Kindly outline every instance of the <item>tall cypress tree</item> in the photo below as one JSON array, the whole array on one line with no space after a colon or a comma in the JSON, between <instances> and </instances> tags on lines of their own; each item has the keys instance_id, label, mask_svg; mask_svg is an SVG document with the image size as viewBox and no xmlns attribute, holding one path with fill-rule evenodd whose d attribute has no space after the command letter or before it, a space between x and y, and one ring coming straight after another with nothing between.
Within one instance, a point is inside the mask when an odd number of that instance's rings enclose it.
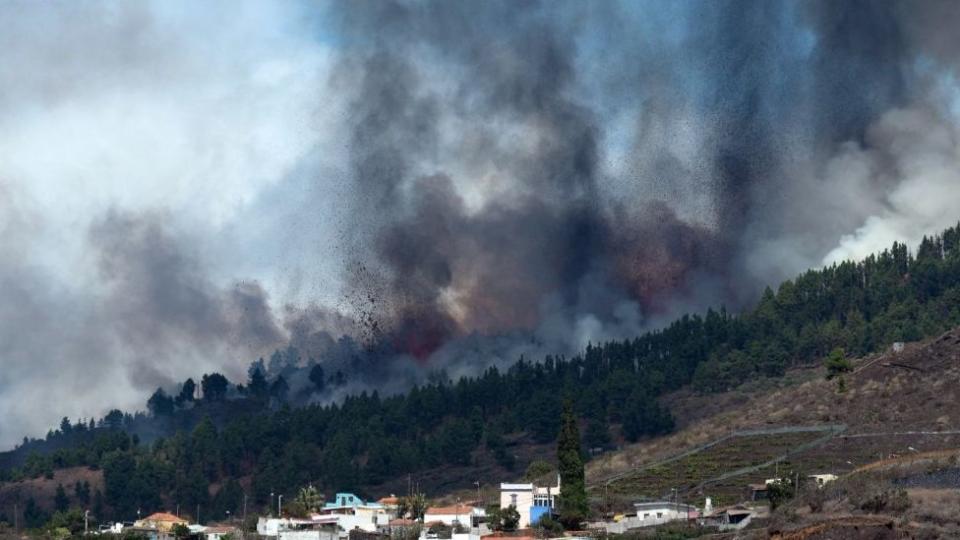
<instances>
[{"instance_id":1,"label":"tall cypress tree","mask_svg":"<svg viewBox=\"0 0 960 540\"><path fill-rule=\"evenodd\" d=\"M588 512L588 504L585 486L584 466L581 454L581 444L577 421L571 401L567 399L564 403L557 445L558 462L561 485L559 499L559 519L566 529L578 529L587 516Z\"/></svg>"}]
</instances>

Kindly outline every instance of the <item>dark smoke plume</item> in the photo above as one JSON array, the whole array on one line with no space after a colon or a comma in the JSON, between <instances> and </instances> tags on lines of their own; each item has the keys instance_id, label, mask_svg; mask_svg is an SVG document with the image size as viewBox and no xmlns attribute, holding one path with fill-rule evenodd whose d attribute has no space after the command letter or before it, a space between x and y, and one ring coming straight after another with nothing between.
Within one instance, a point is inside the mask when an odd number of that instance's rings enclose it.
<instances>
[{"instance_id":1,"label":"dark smoke plume","mask_svg":"<svg viewBox=\"0 0 960 540\"><path fill-rule=\"evenodd\" d=\"M337 88L354 96L350 111L355 122L351 138L357 236L354 256L366 262L381 283L379 324L398 351L425 358L448 340L473 332L535 331L545 317L544 306L578 317L591 316L604 326L615 323L614 306L633 303L637 322L680 304L704 305L694 295L739 307L756 293L756 277L745 271L756 243L775 230L793 231L794 223L776 223L782 212L771 194L793 180L785 171L783 162L820 156L818 148L861 137L876 115L902 101L904 82L899 74L905 53L894 9L875 3L807 4L801 14L788 2L715 2L696 9L696 26L678 49L690 50L672 65L645 61L660 52L624 34L634 30L614 24L630 6L592 10L572 4L560 9L540 3L355 2L342 6L342 39L356 45L338 67ZM636 183L684 183L683 175L707 174L707 223L676 214L686 203L668 193L623 204L605 192L603 110L645 104L645 116L669 115L673 102L657 88L691 76L702 88L692 107L710 132L696 156L698 172L669 168L659 171L667 177L626 179ZM613 92L604 104L582 91L597 81L582 80L585 62L605 62L602 56L583 61L579 42L611 25L613 56L625 62L599 82L602 96L606 87L631 89ZM798 27L808 21L818 40L810 52L798 53ZM464 201L463 186L474 186L473 201ZM632 137L645 144L642 123ZM861 86L877 87L869 93L853 91ZM458 170L443 167L449 158ZM704 281L714 290L704 296Z\"/></svg>"},{"instance_id":2,"label":"dark smoke plume","mask_svg":"<svg viewBox=\"0 0 960 540\"><path fill-rule=\"evenodd\" d=\"M357 197L354 209L359 230L357 256L376 261L377 276L384 282L383 327L398 350L424 359L447 341L473 331L489 333L537 329L546 301L555 310L598 317L602 324L614 320L613 304L602 305L597 298L639 302L638 309L651 309L685 286L693 273L723 270L723 239L707 229L678 220L669 207L655 200L629 209L611 204L602 196L600 162L603 136L599 116L577 98L576 23L559 19L535 3L497 3L475 6L464 3L358 3L343 6L345 40L365 43L341 64L339 82L355 96L350 114L357 120L350 141ZM462 182L492 188L471 205L457 189L457 172L425 165L445 142L444 122L455 122L468 131L448 149L457 163L469 163ZM420 54L435 59L442 66L430 74L409 61ZM503 146L501 128L522 130L515 146ZM457 74L439 96L431 78ZM376 29L377 38L369 47L362 37Z\"/></svg>"}]
</instances>

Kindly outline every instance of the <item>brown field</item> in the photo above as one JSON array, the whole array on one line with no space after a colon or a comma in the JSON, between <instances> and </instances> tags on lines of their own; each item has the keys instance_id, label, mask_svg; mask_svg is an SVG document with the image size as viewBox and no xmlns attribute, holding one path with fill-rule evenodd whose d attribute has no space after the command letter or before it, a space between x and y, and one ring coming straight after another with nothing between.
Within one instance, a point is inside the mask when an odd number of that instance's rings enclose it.
<instances>
[{"instance_id":1,"label":"brown field","mask_svg":"<svg viewBox=\"0 0 960 540\"><path fill-rule=\"evenodd\" d=\"M955 406L960 402L960 331L954 330L932 340L907 345L899 355L891 352L854 361L855 371L845 376L846 392L839 392L836 381L827 381L820 366L794 370L781 379L754 381L727 393L699 396L686 389L664 399L678 417L680 429L674 434L629 446L621 451L599 457L588 464L588 482L593 489L594 503L662 496L678 485L684 489L713 476L749 465L803 440L791 440L792 434L732 440L659 468L644 467L739 430L787 426L846 425L844 432L816 447L784 458L776 465L707 485L684 494L690 500L701 500L705 495L726 503L746 496L748 483L760 483L783 470L842 475L876 462L913 461L951 455L960 445L960 414ZM602 486L614 475L628 476L610 484L606 500L602 498Z\"/></svg>"},{"instance_id":2,"label":"brown field","mask_svg":"<svg viewBox=\"0 0 960 540\"><path fill-rule=\"evenodd\" d=\"M18 505L21 512L24 504L28 498L33 497L38 506L52 512L54 498L57 486L62 484L68 496L73 500L75 483L86 481L90 483L91 498L97 489L103 491L103 476L100 470L92 470L86 467L75 467L55 471L53 479L42 478L30 479L17 482L0 483L0 514L13 516L14 505Z\"/></svg>"}]
</instances>

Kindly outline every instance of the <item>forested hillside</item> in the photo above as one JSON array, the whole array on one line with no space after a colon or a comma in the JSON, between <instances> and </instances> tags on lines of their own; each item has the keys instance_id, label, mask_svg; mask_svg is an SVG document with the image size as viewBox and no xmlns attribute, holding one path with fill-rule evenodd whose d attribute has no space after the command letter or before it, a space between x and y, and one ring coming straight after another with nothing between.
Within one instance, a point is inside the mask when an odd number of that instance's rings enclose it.
<instances>
[{"instance_id":1,"label":"forested hillside","mask_svg":"<svg viewBox=\"0 0 960 540\"><path fill-rule=\"evenodd\" d=\"M202 377L203 399L194 399L193 380L175 397L158 390L148 404L149 413L126 415L116 410L97 422L65 422L42 441L29 441L7 458L10 465L0 473L5 481L48 474L55 468L83 465L103 469L105 493L93 495L99 516L128 517L138 509L158 509L178 503L189 509L200 504L216 513L239 510L245 491L253 503L267 504L271 492L291 493L311 481L329 493L342 488L375 495L383 481L429 469L470 466L480 451L492 455L505 472L517 467L506 441L550 442L558 432L562 399L571 398L586 427L585 446L606 446L613 440L633 441L672 430L673 419L656 398L690 383L700 392L720 391L756 377L781 375L791 365L819 361L838 346L858 355L880 349L891 342L915 340L960 324L960 225L923 241L914 254L902 243L858 263L844 263L806 273L764 293L756 308L737 316L722 309L683 317L665 328L629 340L592 346L573 358L521 359L506 371L491 368L478 377L427 384L400 395L360 394L335 405L286 406L286 381L268 380L256 368L239 390L218 373ZM317 386L339 382L318 370Z\"/></svg>"}]
</instances>

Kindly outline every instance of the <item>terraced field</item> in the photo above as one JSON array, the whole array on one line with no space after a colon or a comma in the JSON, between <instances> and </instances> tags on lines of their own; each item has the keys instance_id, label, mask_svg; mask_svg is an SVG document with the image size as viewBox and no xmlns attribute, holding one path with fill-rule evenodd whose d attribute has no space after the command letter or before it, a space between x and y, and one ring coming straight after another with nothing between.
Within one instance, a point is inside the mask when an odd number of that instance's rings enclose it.
<instances>
[{"instance_id":1,"label":"terraced field","mask_svg":"<svg viewBox=\"0 0 960 540\"><path fill-rule=\"evenodd\" d=\"M647 498L677 498L702 506L705 497L711 497L715 505L733 504L749 497L748 485L763 483L765 479L796 472L803 475L824 473L843 474L872 461L916 453L960 446L960 433L918 433L836 434L832 437L825 431L732 436L701 450L637 470L633 473L616 478L593 490L594 501L607 508L626 509L637 500Z\"/></svg>"},{"instance_id":2,"label":"terraced field","mask_svg":"<svg viewBox=\"0 0 960 540\"><path fill-rule=\"evenodd\" d=\"M608 481L601 487L594 489L594 496L602 499L608 507L623 507L631 501L643 498L672 498L676 488L677 496L689 501L701 500L706 496L711 496L717 505L741 500L750 478L767 478L771 473L762 465L794 451L823 440L831 432L819 431L799 431L773 434L739 435L730 437L701 450L637 470L629 474ZM747 470L757 467L758 471L748 474Z\"/></svg>"}]
</instances>

